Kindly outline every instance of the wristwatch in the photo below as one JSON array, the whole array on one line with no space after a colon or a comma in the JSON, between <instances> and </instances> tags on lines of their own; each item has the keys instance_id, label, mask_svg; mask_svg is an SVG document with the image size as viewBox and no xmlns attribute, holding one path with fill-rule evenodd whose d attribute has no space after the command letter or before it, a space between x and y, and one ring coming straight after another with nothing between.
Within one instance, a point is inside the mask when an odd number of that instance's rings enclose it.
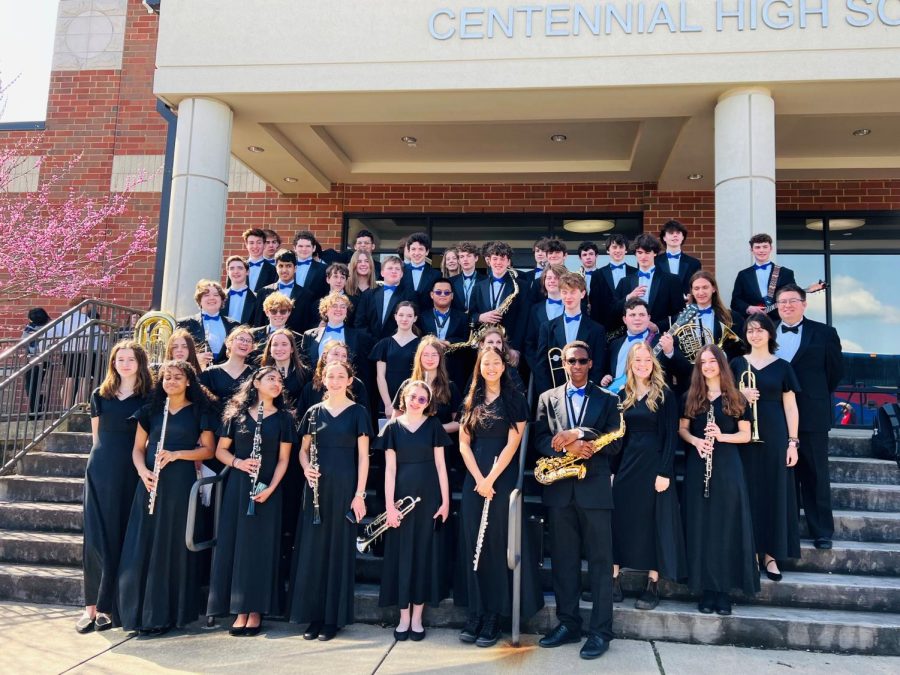
<instances>
[{"instance_id":1,"label":"wristwatch","mask_svg":"<svg viewBox=\"0 0 900 675\"><path fill-rule=\"evenodd\" d=\"M360 492L356 492L354 496L362 499L365 500L367 493L364 491Z\"/></svg>"},{"instance_id":2,"label":"wristwatch","mask_svg":"<svg viewBox=\"0 0 900 675\"><path fill-rule=\"evenodd\" d=\"M799 439L794 437L788 437L788 443L791 444L793 443L795 446L799 447Z\"/></svg>"}]
</instances>

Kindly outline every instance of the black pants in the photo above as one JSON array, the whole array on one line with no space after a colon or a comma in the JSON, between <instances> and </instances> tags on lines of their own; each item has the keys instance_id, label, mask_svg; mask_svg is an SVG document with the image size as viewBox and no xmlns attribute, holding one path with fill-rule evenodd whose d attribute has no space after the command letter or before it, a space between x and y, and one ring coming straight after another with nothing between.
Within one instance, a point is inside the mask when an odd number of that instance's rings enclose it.
<instances>
[{"instance_id":1,"label":"black pants","mask_svg":"<svg viewBox=\"0 0 900 675\"><path fill-rule=\"evenodd\" d=\"M798 492L801 497L810 535L812 539L823 538L829 539L833 536L834 526L832 511L828 453L828 432L799 432L798 463L795 470Z\"/></svg>"},{"instance_id":2,"label":"black pants","mask_svg":"<svg viewBox=\"0 0 900 675\"><path fill-rule=\"evenodd\" d=\"M613 639L612 565L611 512L606 509L585 509L572 502L564 507L552 507L548 508L552 569L552 579L557 607L556 611L559 622L574 631L581 631L582 620L579 610L581 590L581 551L583 546L586 552L593 605L590 620L589 631L608 640Z\"/></svg>"}]
</instances>

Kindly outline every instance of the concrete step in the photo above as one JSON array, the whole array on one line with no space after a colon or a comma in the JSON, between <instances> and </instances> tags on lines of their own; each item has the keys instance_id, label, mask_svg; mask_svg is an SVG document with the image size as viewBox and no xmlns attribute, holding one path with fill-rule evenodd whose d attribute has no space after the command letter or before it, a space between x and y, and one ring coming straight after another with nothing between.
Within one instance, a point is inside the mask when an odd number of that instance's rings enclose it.
<instances>
[{"instance_id":1,"label":"concrete step","mask_svg":"<svg viewBox=\"0 0 900 675\"><path fill-rule=\"evenodd\" d=\"M53 452L71 454L86 454L90 452L92 445L92 436L89 432L55 431L48 436L38 446L37 450L45 452Z\"/></svg>"},{"instance_id":2,"label":"concrete step","mask_svg":"<svg viewBox=\"0 0 900 675\"><path fill-rule=\"evenodd\" d=\"M55 452L30 452L21 461L19 475L70 477L84 477L89 454L67 454Z\"/></svg>"},{"instance_id":3,"label":"concrete step","mask_svg":"<svg viewBox=\"0 0 900 675\"><path fill-rule=\"evenodd\" d=\"M65 477L53 477L19 476L10 476L0 477L0 500L10 501L55 502L80 503L83 499L83 478Z\"/></svg>"},{"instance_id":4,"label":"concrete step","mask_svg":"<svg viewBox=\"0 0 900 675\"><path fill-rule=\"evenodd\" d=\"M831 550L818 550L810 541L801 542L801 559L781 561L779 565L784 573L794 571L863 575L873 575L900 576L900 546L892 543L841 541L835 540Z\"/></svg>"},{"instance_id":5,"label":"concrete step","mask_svg":"<svg viewBox=\"0 0 900 675\"><path fill-rule=\"evenodd\" d=\"M61 429L64 431L75 432L91 432L90 413L76 413L71 415L63 424Z\"/></svg>"},{"instance_id":6,"label":"concrete step","mask_svg":"<svg viewBox=\"0 0 900 675\"><path fill-rule=\"evenodd\" d=\"M83 538L82 534L0 530L0 561L7 562L29 564L78 566L82 563Z\"/></svg>"},{"instance_id":7,"label":"concrete step","mask_svg":"<svg viewBox=\"0 0 900 675\"><path fill-rule=\"evenodd\" d=\"M14 600L46 604L83 605L83 571L78 567L33 565L34 564L0 563L0 600Z\"/></svg>"},{"instance_id":8,"label":"concrete step","mask_svg":"<svg viewBox=\"0 0 900 675\"><path fill-rule=\"evenodd\" d=\"M830 457L829 462L830 481L846 483L862 483L892 485L900 485L900 469L895 461L856 457Z\"/></svg>"},{"instance_id":9,"label":"concrete step","mask_svg":"<svg viewBox=\"0 0 900 675\"><path fill-rule=\"evenodd\" d=\"M900 485L888 485L857 483L833 483L831 484L832 500L832 507L838 509L866 511L880 511L885 512L900 511Z\"/></svg>"},{"instance_id":10,"label":"concrete step","mask_svg":"<svg viewBox=\"0 0 900 675\"><path fill-rule=\"evenodd\" d=\"M871 430L861 429L833 429L829 435L829 455L833 457L839 456L846 457L871 457L870 441L872 434Z\"/></svg>"},{"instance_id":11,"label":"concrete step","mask_svg":"<svg viewBox=\"0 0 900 675\"><path fill-rule=\"evenodd\" d=\"M851 510L835 510L833 513L835 526L834 539L839 540L880 542L900 542L900 513ZM800 538L809 538L806 520L801 515L800 524Z\"/></svg>"},{"instance_id":12,"label":"concrete step","mask_svg":"<svg viewBox=\"0 0 900 675\"><path fill-rule=\"evenodd\" d=\"M27 502L0 502L0 529L35 531L67 532L78 533L83 530L83 512L81 503Z\"/></svg>"}]
</instances>

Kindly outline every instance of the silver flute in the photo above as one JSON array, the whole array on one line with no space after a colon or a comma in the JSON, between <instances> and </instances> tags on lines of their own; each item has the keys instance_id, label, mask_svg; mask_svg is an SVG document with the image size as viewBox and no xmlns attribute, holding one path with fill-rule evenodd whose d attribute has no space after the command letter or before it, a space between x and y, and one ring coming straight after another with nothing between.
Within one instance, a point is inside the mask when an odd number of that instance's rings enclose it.
<instances>
[{"instance_id":1,"label":"silver flute","mask_svg":"<svg viewBox=\"0 0 900 675\"><path fill-rule=\"evenodd\" d=\"M490 505L492 499L485 497L481 517L476 543L473 562L473 570L477 572L479 564L482 549L485 535L488 524L488 517ZM498 460L495 456L493 464L495 466Z\"/></svg>"},{"instance_id":2,"label":"silver flute","mask_svg":"<svg viewBox=\"0 0 900 675\"><path fill-rule=\"evenodd\" d=\"M157 445L155 455L153 472L154 478L154 487L150 490L148 506L148 511L149 515L153 515L157 498L159 478L161 470L160 457L160 453L164 448L169 409L169 400L168 396L164 402L163 421L159 439Z\"/></svg>"},{"instance_id":3,"label":"silver flute","mask_svg":"<svg viewBox=\"0 0 900 675\"><path fill-rule=\"evenodd\" d=\"M256 424L251 452L249 459L253 460L257 460L256 468L249 474L251 483L249 495L250 498L246 515L251 516L255 516L255 503L254 498L268 487L266 484L259 481L259 475L261 467L261 432L264 416L264 404L260 400L257 412Z\"/></svg>"}]
</instances>

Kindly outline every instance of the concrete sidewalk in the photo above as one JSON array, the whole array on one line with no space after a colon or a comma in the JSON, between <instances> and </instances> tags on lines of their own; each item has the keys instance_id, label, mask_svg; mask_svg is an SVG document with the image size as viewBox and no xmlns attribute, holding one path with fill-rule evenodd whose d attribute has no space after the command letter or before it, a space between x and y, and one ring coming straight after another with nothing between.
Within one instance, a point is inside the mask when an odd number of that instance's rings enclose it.
<instances>
[{"instance_id":1,"label":"concrete sidewalk","mask_svg":"<svg viewBox=\"0 0 900 675\"><path fill-rule=\"evenodd\" d=\"M362 624L350 626L331 642L303 641L299 627L281 622L266 622L265 633L253 638L231 638L222 626L208 630L198 625L157 638L130 637L120 629L80 636L73 630L80 611L74 608L0 602L0 672L18 674L66 673L193 673L198 672L329 673L333 675L425 673L510 673L571 674L603 671L652 675L675 675L792 673L871 674L900 672L899 658L762 650L626 640L616 640L604 658L590 663L579 658L577 644L547 651L536 646L538 636L523 635L523 644L518 650L503 643L489 650L460 644L455 630L432 629L423 643L394 643L391 629Z\"/></svg>"}]
</instances>

